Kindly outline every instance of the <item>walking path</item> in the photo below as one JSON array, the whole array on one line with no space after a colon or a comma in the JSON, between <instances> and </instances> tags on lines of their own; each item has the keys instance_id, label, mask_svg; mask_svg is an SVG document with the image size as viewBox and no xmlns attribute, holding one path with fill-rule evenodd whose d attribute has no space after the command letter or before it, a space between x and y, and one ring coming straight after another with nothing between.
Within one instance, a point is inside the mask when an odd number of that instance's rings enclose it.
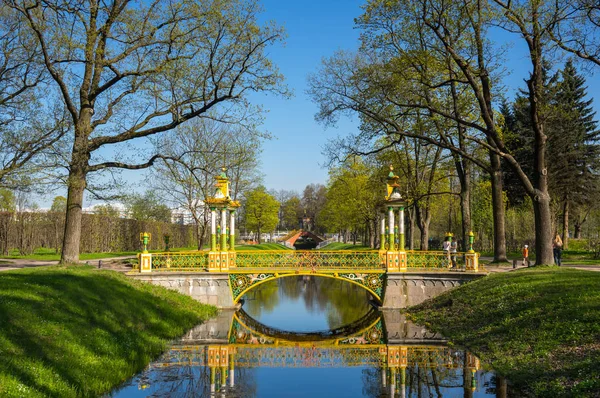
<instances>
[{"instance_id":1,"label":"walking path","mask_svg":"<svg viewBox=\"0 0 600 398\"><path fill-rule=\"evenodd\" d=\"M113 257L90 260L80 260L80 264L86 264L98 267L104 269L109 269L123 272L130 271L131 267L124 264L124 260L136 258L136 256L125 256L121 257ZM25 259L0 259L0 272L4 271L35 267L49 266L58 264L58 260L48 261ZM99 266L101 261L101 266Z\"/></svg>"}]
</instances>

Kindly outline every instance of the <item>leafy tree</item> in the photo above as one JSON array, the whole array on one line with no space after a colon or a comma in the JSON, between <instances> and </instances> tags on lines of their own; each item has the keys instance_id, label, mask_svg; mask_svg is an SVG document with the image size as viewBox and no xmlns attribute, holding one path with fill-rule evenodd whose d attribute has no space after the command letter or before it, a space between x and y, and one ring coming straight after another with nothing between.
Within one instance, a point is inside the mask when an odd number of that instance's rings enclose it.
<instances>
[{"instance_id":1,"label":"leafy tree","mask_svg":"<svg viewBox=\"0 0 600 398\"><path fill-rule=\"evenodd\" d=\"M303 212L302 216L310 219L309 229L317 233L321 233L324 232L324 227L320 221L320 213L325 203L327 190L325 186L321 184L309 184L304 189L301 201Z\"/></svg>"},{"instance_id":2,"label":"leafy tree","mask_svg":"<svg viewBox=\"0 0 600 398\"><path fill-rule=\"evenodd\" d=\"M94 206L94 213L97 215L114 218L119 218L121 214L120 210L116 207L109 204L104 204L102 205L98 205Z\"/></svg>"},{"instance_id":3,"label":"leafy tree","mask_svg":"<svg viewBox=\"0 0 600 398\"><path fill-rule=\"evenodd\" d=\"M65 115L59 107L53 107L53 99L46 96L44 88L48 75L38 62L41 50L34 37L27 29L27 22L4 2L0 2L0 186L17 187L22 184L21 178L30 176L46 150L57 142L67 132L68 124L65 120ZM52 110L47 116L42 109Z\"/></svg>"},{"instance_id":4,"label":"leafy tree","mask_svg":"<svg viewBox=\"0 0 600 398\"><path fill-rule=\"evenodd\" d=\"M277 226L278 220L278 213L280 205L278 201L271 195L267 192L265 186L259 186L247 194L244 209L246 220L246 228L252 230L256 230L258 243L261 244L261 234L264 232L273 232Z\"/></svg>"},{"instance_id":5,"label":"leafy tree","mask_svg":"<svg viewBox=\"0 0 600 398\"><path fill-rule=\"evenodd\" d=\"M373 184L371 180L372 170L358 156L346 161L341 167L331 169L325 203L321 212L322 223L328 231L341 233L345 236L349 232L355 244L359 235L368 236L373 238L371 242L374 246L375 226L377 211L377 205L381 203L380 197L381 189L373 189Z\"/></svg>"},{"instance_id":6,"label":"leafy tree","mask_svg":"<svg viewBox=\"0 0 600 398\"><path fill-rule=\"evenodd\" d=\"M236 122L241 118L255 113L247 100L247 93L259 91L285 92L281 85L282 77L265 54L265 48L282 39L282 30L272 23L261 26L258 20L261 9L255 0L231 0L204 2L170 2L158 0L134 3L127 0L110 0L106 2L83 0L75 8L69 0L15 0L5 3L19 13L26 22L23 26L35 38L43 66L53 82L52 87L68 112L72 126L69 138L71 153L63 156L68 159L67 210L64 241L61 262L68 263L78 261L81 229L81 209L89 175L114 168L136 170L148 167L164 155L157 153L148 156L138 151L140 159L124 159L118 150L107 150L146 139L173 129L191 119L210 115L228 122ZM98 152L114 157L105 160ZM70 34L64 35L66 25Z\"/></svg>"},{"instance_id":7,"label":"leafy tree","mask_svg":"<svg viewBox=\"0 0 600 398\"><path fill-rule=\"evenodd\" d=\"M302 213L301 201L298 196L292 196L284 202L281 207L281 224L283 228L288 229L294 229L298 228L303 212Z\"/></svg>"},{"instance_id":8,"label":"leafy tree","mask_svg":"<svg viewBox=\"0 0 600 398\"><path fill-rule=\"evenodd\" d=\"M157 163L152 171L152 184L167 200L178 208L190 214L196 228L195 232L198 251L202 248L210 220L210 212L204 200L214 194L214 178L223 166L227 168L227 174L230 179L231 194L234 199L242 196L259 180L257 159L261 143L261 136L257 131L206 119L198 119L176 129L164 137L159 144L170 158Z\"/></svg>"},{"instance_id":9,"label":"leafy tree","mask_svg":"<svg viewBox=\"0 0 600 398\"><path fill-rule=\"evenodd\" d=\"M549 181L550 189L562 208L563 239L564 247L568 248L568 231L569 211L572 206L586 208L596 201L600 188L600 182L598 173L600 169L600 133L592 106L592 99L587 99L584 77L578 74L570 59L560 72L560 80L557 84L557 88L553 103L553 119L548 132L549 142L549 155L552 160L549 165Z\"/></svg>"},{"instance_id":10,"label":"leafy tree","mask_svg":"<svg viewBox=\"0 0 600 398\"><path fill-rule=\"evenodd\" d=\"M56 213L65 213L66 209L66 198L63 196L56 196L53 200L50 210L51 212Z\"/></svg>"},{"instance_id":11,"label":"leafy tree","mask_svg":"<svg viewBox=\"0 0 600 398\"><path fill-rule=\"evenodd\" d=\"M133 194L126 199L126 207L130 217L136 220L149 220L163 222L171 222L171 210L166 204L161 203L157 195L152 191L146 191L145 195Z\"/></svg>"},{"instance_id":12,"label":"leafy tree","mask_svg":"<svg viewBox=\"0 0 600 398\"><path fill-rule=\"evenodd\" d=\"M0 211L5 212L14 212L16 209L16 201L14 193L10 190L5 188L0 188Z\"/></svg>"}]
</instances>

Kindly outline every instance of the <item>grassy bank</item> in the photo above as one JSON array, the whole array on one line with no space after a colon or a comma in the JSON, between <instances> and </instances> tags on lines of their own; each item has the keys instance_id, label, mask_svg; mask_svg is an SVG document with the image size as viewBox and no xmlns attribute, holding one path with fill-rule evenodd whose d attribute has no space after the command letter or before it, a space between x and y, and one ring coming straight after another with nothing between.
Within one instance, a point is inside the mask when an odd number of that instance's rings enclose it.
<instances>
[{"instance_id":1,"label":"grassy bank","mask_svg":"<svg viewBox=\"0 0 600 398\"><path fill-rule=\"evenodd\" d=\"M95 396L107 392L139 371L162 352L170 340L180 336L188 329L216 313L216 309L199 303L190 298L162 288L133 281L115 272L94 270L90 267L47 267L4 272L0 276L0 381L0 397L23 397L50 396L58 397Z\"/></svg>"},{"instance_id":2,"label":"grassy bank","mask_svg":"<svg viewBox=\"0 0 600 398\"><path fill-rule=\"evenodd\" d=\"M61 254L54 249L42 248L38 248L31 254L21 256L17 250L11 250L7 256L0 256L0 259L23 259L45 261L56 261L60 260ZM138 251L102 252L96 253L81 253L79 257L81 261L109 258L130 256L134 256L140 253L141 249ZM195 245L194 247L180 248L173 248L169 250L175 252L182 251L193 251L197 249ZM150 253L160 252L164 252L164 250L151 250Z\"/></svg>"},{"instance_id":3,"label":"grassy bank","mask_svg":"<svg viewBox=\"0 0 600 398\"><path fill-rule=\"evenodd\" d=\"M347 243L338 242L334 242L327 245L320 249L320 250L325 251L336 251L340 250L351 251L362 251L375 250L368 246L364 246L359 244L355 245Z\"/></svg>"},{"instance_id":4,"label":"grassy bank","mask_svg":"<svg viewBox=\"0 0 600 398\"><path fill-rule=\"evenodd\" d=\"M555 397L561 396L596 397L600 388L600 272L585 271L552 267L538 267L506 273L495 274L463 286L426 303L409 310L412 319L442 333L455 343L469 349L485 362L490 363L499 374L506 376L515 387L532 396Z\"/></svg>"},{"instance_id":5,"label":"grassy bank","mask_svg":"<svg viewBox=\"0 0 600 398\"><path fill-rule=\"evenodd\" d=\"M235 249L240 251L247 250L292 250L287 247L281 244L277 243L261 243L263 244L249 245L237 245L236 244Z\"/></svg>"}]
</instances>

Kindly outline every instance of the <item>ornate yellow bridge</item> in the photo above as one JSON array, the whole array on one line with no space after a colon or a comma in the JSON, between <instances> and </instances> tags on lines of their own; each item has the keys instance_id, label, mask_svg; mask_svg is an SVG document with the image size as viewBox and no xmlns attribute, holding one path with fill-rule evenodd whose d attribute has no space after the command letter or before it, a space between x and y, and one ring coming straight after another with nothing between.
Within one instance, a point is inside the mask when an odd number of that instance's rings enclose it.
<instances>
[{"instance_id":1,"label":"ornate yellow bridge","mask_svg":"<svg viewBox=\"0 0 600 398\"><path fill-rule=\"evenodd\" d=\"M413 251L403 252L393 251L307 251L287 250L265 251L230 251L224 252L214 252L210 251L147 253L141 253L139 273L144 274L166 274L183 273L187 275L204 273L226 275L234 305L249 290L269 280L298 275L310 275L341 279L358 285L369 291L379 303L383 303L383 297L386 284L386 275L402 273L438 273L436 278L441 277L441 273L462 274L479 273L478 253L457 253Z\"/></svg>"},{"instance_id":2,"label":"ornate yellow bridge","mask_svg":"<svg viewBox=\"0 0 600 398\"><path fill-rule=\"evenodd\" d=\"M478 256L473 249L473 233L470 234L469 249L466 253L447 251L406 251L404 240L404 202L399 192L396 176L390 170L385 201L388 223L387 227L385 213L381 217L379 250L361 251L304 251L296 250L250 251L235 250L235 211L240 205L229 197L229 180L224 171L217 178L217 187L214 197L206 199L211 211L211 247L209 251L149 253L145 248L139 257L139 279L173 288L195 297L201 301L223 307L234 307L247 291L269 280L296 275L313 275L340 279L359 285L371 293L376 301L385 307L396 308L415 304L471 279L479 271ZM150 238L150 234L142 233L140 237L146 248ZM217 214L219 210L221 225L217 227ZM225 295L230 295L229 301L223 299ZM401 273L412 277L400 277ZM453 237L448 234L449 244ZM438 274L431 276L432 270ZM398 223L394 222L398 214ZM222 282L226 278L226 287Z\"/></svg>"}]
</instances>

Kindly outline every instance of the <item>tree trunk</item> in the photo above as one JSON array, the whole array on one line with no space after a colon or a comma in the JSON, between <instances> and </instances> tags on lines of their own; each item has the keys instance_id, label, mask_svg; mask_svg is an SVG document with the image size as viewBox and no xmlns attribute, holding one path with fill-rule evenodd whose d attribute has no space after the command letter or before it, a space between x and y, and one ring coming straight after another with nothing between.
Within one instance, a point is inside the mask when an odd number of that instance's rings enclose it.
<instances>
[{"instance_id":1,"label":"tree trunk","mask_svg":"<svg viewBox=\"0 0 600 398\"><path fill-rule=\"evenodd\" d=\"M67 204L64 235L60 264L78 263L79 259L79 255L81 232L82 209L83 199L86 183L86 176L83 171L71 169L68 185Z\"/></svg>"},{"instance_id":2,"label":"tree trunk","mask_svg":"<svg viewBox=\"0 0 600 398\"><path fill-rule=\"evenodd\" d=\"M493 262L507 262L506 251L505 215L505 209L503 197L503 193L502 172L500 166L500 158L497 154L490 152L490 157L492 173L491 172L492 200L493 217L494 239L494 258Z\"/></svg>"},{"instance_id":3,"label":"tree trunk","mask_svg":"<svg viewBox=\"0 0 600 398\"><path fill-rule=\"evenodd\" d=\"M197 249L198 251L202 250L203 240L203 232L199 220L195 220L196 224L196 233L197 245Z\"/></svg>"},{"instance_id":4,"label":"tree trunk","mask_svg":"<svg viewBox=\"0 0 600 398\"><path fill-rule=\"evenodd\" d=\"M408 233L409 231L408 238L408 244L410 251L414 250L414 232L416 227L415 224L414 213L414 209L410 209L408 213L409 213L409 224Z\"/></svg>"},{"instance_id":5,"label":"tree trunk","mask_svg":"<svg viewBox=\"0 0 600 398\"><path fill-rule=\"evenodd\" d=\"M553 238L551 224L552 220L550 208L550 198L547 193L543 194L541 192L533 202L535 219L536 231L535 235L536 237L535 245L536 251L536 265L547 264L554 264L553 254L552 241Z\"/></svg>"},{"instance_id":6,"label":"tree trunk","mask_svg":"<svg viewBox=\"0 0 600 398\"><path fill-rule=\"evenodd\" d=\"M562 235L563 245L563 249L566 250L568 249L569 229L569 202L567 198L566 197L563 206L563 230Z\"/></svg>"},{"instance_id":7,"label":"tree trunk","mask_svg":"<svg viewBox=\"0 0 600 398\"><path fill-rule=\"evenodd\" d=\"M257 232L257 240L258 244L261 244L261 229L262 228L258 227Z\"/></svg>"},{"instance_id":8,"label":"tree trunk","mask_svg":"<svg viewBox=\"0 0 600 398\"><path fill-rule=\"evenodd\" d=\"M575 221L574 228L574 238L577 239L581 239L581 234L582 226L580 223L576 222Z\"/></svg>"}]
</instances>

